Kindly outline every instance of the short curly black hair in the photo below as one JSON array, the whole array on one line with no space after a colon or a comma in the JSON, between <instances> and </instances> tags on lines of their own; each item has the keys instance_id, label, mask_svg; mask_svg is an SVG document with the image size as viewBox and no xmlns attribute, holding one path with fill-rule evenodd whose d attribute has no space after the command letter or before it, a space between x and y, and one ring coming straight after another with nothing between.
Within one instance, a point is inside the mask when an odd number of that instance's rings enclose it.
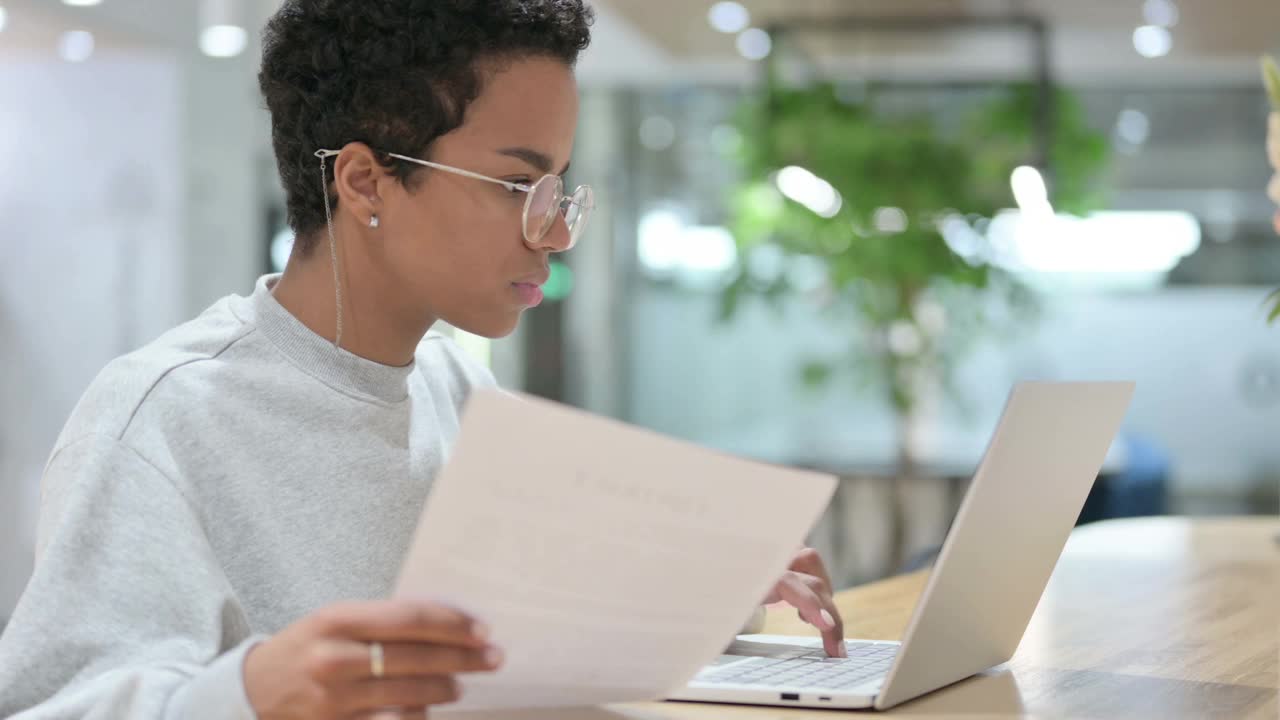
<instances>
[{"instance_id":1,"label":"short curly black hair","mask_svg":"<svg viewBox=\"0 0 1280 720\"><path fill-rule=\"evenodd\" d=\"M338 149L350 142L363 142L376 149L426 156L433 141L461 125L466 108L482 91L481 61L537 56L555 57L572 66L589 43L593 11L583 0L287 0L265 27L259 84L271 116L274 153L287 198L288 220L303 254L310 251L325 220L324 198L319 180L319 162L313 153L322 148ZM422 169L384 156L379 159L409 187ZM332 162L326 182L332 183Z\"/></svg>"}]
</instances>

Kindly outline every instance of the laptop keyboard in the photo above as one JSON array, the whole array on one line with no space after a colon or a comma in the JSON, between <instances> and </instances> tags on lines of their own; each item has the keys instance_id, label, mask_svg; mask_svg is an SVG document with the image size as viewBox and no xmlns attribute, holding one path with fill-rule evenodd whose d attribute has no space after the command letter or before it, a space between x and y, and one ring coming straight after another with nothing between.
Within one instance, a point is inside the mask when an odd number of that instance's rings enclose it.
<instances>
[{"instance_id":1,"label":"laptop keyboard","mask_svg":"<svg viewBox=\"0 0 1280 720\"><path fill-rule=\"evenodd\" d=\"M835 690L852 689L888 672L900 646L887 644L846 642L849 658L828 658L822 650L796 653L793 657L758 657L735 663L727 667L713 668L700 674L697 682L720 685L754 685L772 688Z\"/></svg>"}]
</instances>

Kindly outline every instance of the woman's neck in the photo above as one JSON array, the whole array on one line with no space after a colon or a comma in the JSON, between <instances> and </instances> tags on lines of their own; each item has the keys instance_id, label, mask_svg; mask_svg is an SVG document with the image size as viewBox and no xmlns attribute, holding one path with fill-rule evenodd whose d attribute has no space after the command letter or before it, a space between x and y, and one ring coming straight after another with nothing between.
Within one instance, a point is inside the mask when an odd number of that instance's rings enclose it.
<instances>
[{"instance_id":1,"label":"woman's neck","mask_svg":"<svg viewBox=\"0 0 1280 720\"><path fill-rule=\"evenodd\" d=\"M358 258L340 257L342 296L342 315L340 347L348 352L384 365L403 366L413 361L417 345L435 321L405 320L405 313L397 312L394 297L382 297L389 288L378 283L361 281L371 275ZM275 299L310 330L333 343L338 333L338 314L330 255L324 248L317 246L304 257L299 252L291 256L283 275L272 290Z\"/></svg>"}]
</instances>

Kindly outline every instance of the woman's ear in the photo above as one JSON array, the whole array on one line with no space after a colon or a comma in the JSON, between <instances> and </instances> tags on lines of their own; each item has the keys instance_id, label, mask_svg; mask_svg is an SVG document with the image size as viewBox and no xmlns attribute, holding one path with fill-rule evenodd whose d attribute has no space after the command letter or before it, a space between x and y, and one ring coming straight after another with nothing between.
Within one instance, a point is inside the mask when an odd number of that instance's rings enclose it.
<instances>
[{"instance_id":1,"label":"woman's ear","mask_svg":"<svg viewBox=\"0 0 1280 720\"><path fill-rule=\"evenodd\" d=\"M346 207L361 225L370 225L371 219L379 215L383 206L380 190L391 175L378 161L371 149L363 143L353 142L343 147L334 164L335 187L339 200L339 207Z\"/></svg>"}]
</instances>

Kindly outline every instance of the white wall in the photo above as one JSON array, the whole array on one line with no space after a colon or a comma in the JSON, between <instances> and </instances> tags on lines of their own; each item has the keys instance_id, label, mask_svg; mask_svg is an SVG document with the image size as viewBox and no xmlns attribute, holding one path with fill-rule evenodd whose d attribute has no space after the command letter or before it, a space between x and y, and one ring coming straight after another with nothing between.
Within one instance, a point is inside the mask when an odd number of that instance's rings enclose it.
<instances>
[{"instance_id":1,"label":"white wall","mask_svg":"<svg viewBox=\"0 0 1280 720\"><path fill-rule=\"evenodd\" d=\"M106 362L154 337L182 318L182 154L178 128L178 73L174 62L162 56L139 55L97 59L92 64L74 65L51 61L6 61L0 68L0 227L0 618L8 614L30 569L39 476L56 437L83 389Z\"/></svg>"},{"instance_id":2,"label":"white wall","mask_svg":"<svg viewBox=\"0 0 1280 720\"><path fill-rule=\"evenodd\" d=\"M270 161L269 124L254 82L255 56L215 61L191 53L139 52L99 54L80 66L44 59L6 60L0 67L0 229L0 619L9 613L30 571L39 476L58 433L84 388L107 362L187 320L224 295L249 292L264 263L264 197L278 191Z\"/></svg>"},{"instance_id":3,"label":"white wall","mask_svg":"<svg viewBox=\"0 0 1280 720\"><path fill-rule=\"evenodd\" d=\"M254 59L216 60L193 56L183 61L182 96L178 98L187 173L180 179L185 189L184 244L187 249L184 271L183 317L192 317L228 293L248 294L257 275L266 271L265 248L267 233L265 210L268 195L280 192L271 153L269 120L254 80Z\"/></svg>"}]
</instances>

